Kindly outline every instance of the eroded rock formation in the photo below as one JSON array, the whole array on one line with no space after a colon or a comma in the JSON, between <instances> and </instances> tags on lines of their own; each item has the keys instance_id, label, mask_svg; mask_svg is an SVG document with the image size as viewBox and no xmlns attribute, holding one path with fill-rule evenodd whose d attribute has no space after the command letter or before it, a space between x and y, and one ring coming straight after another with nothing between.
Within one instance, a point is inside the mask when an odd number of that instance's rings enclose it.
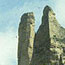
<instances>
[{"instance_id":1,"label":"eroded rock formation","mask_svg":"<svg viewBox=\"0 0 65 65\"><path fill-rule=\"evenodd\" d=\"M19 29L18 33L19 37L18 52L18 65L29 65L32 57L33 51L34 35L35 35L34 28L35 24L34 20L35 22L34 15L32 12L28 13L23 14L22 18L21 16L21 21L19 25Z\"/></svg>"},{"instance_id":2,"label":"eroded rock formation","mask_svg":"<svg viewBox=\"0 0 65 65\"><path fill-rule=\"evenodd\" d=\"M19 41L18 52L18 56L19 62L18 60L19 64L17 65L61 65L65 64L65 29L62 27L61 26L58 22L56 18L55 14L52 9L48 6L46 6L43 11L42 22L37 32L36 33L35 35L34 28L34 22L35 24L34 20L34 16L33 13L28 13L23 15L21 19L21 22L19 26Z\"/></svg>"}]
</instances>

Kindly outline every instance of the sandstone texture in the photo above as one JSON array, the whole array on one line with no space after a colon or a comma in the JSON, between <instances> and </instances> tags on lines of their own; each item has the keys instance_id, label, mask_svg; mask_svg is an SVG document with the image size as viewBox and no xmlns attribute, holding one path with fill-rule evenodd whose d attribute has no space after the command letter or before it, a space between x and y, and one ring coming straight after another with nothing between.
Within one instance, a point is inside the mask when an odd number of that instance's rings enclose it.
<instances>
[{"instance_id":1,"label":"sandstone texture","mask_svg":"<svg viewBox=\"0 0 65 65\"><path fill-rule=\"evenodd\" d=\"M65 28L62 27L58 22L56 18L55 14L51 8L52 7L46 6L43 11L42 22L37 32L35 34L34 29L35 22L34 15L31 11L31 13L26 13L22 16L21 21L19 27L19 35L18 33L19 37L18 52L18 65L65 65Z\"/></svg>"}]
</instances>

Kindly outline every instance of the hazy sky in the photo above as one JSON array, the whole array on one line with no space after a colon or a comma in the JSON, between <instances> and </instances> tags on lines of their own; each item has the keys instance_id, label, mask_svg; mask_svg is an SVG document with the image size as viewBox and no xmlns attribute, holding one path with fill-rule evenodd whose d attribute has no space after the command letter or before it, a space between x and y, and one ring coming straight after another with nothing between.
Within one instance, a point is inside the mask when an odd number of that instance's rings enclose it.
<instances>
[{"instance_id":1,"label":"hazy sky","mask_svg":"<svg viewBox=\"0 0 65 65\"><path fill-rule=\"evenodd\" d=\"M65 0L0 0L0 65L16 65L17 63L17 41L18 43L16 36L19 34L17 34L19 22L20 22L20 18L22 14L28 12L32 12L30 11L34 12L35 16L35 26L36 24L35 29L36 32L38 28L41 23L41 18L43 11L44 7L47 5L48 5L53 9L56 14L56 17L59 23L64 27L65 27Z\"/></svg>"}]
</instances>

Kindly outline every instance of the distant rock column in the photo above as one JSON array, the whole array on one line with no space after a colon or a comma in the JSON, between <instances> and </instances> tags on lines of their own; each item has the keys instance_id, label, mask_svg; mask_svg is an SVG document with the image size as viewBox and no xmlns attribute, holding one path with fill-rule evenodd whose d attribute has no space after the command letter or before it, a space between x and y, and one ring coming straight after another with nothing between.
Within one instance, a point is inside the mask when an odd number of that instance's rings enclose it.
<instances>
[{"instance_id":1,"label":"distant rock column","mask_svg":"<svg viewBox=\"0 0 65 65\"><path fill-rule=\"evenodd\" d=\"M23 14L22 18L21 16L21 21L19 25L18 34L19 37L18 42L19 40L18 45L18 65L29 65L30 64L33 52L33 46L35 33L34 30L35 23L34 14L32 12L28 13Z\"/></svg>"}]
</instances>

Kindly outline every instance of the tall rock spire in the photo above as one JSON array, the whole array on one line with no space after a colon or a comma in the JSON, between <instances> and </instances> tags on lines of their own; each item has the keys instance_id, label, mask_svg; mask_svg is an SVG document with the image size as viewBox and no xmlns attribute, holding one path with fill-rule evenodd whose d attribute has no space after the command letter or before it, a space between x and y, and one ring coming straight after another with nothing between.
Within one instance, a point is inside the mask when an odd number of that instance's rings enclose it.
<instances>
[{"instance_id":1,"label":"tall rock spire","mask_svg":"<svg viewBox=\"0 0 65 65\"><path fill-rule=\"evenodd\" d=\"M46 6L44 9L42 19L42 23L39 28L35 36L34 47L33 57L32 61L32 65L48 65L50 62L49 58L50 60L50 40L49 27L49 21L48 16L50 15L48 15L50 10L49 6Z\"/></svg>"},{"instance_id":2,"label":"tall rock spire","mask_svg":"<svg viewBox=\"0 0 65 65\"><path fill-rule=\"evenodd\" d=\"M33 52L33 48L34 38L35 33L34 30L35 23L34 14L31 12L23 14L22 18L21 16L21 21L19 25L18 35L19 37L19 41L18 44L19 42L18 47L18 65L29 65L30 64Z\"/></svg>"},{"instance_id":3,"label":"tall rock spire","mask_svg":"<svg viewBox=\"0 0 65 65\"><path fill-rule=\"evenodd\" d=\"M60 65L64 64L65 60L64 61L64 57L65 51L64 53L65 47L65 43L64 45L65 41L64 43L65 35L65 29L62 27L60 25L56 19L55 14L52 9L48 6L46 6L43 11L42 22L42 23L39 28L35 36L34 47L33 57L31 65ZM60 61L61 60L63 61Z\"/></svg>"}]
</instances>

